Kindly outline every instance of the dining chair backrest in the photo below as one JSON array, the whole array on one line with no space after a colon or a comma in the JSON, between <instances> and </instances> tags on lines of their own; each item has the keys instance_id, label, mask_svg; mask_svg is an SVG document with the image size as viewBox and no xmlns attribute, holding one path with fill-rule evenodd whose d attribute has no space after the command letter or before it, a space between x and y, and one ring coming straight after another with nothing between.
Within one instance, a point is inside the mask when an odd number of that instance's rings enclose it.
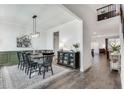
<instances>
[{"instance_id":1,"label":"dining chair backrest","mask_svg":"<svg viewBox=\"0 0 124 93\"><path fill-rule=\"evenodd\" d=\"M31 63L31 55L32 54L29 53L25 54L25 57L28 65L32 64Z\"/></svg>"},{"instance_id":2,"label":"dining chair backrest","mask_svg":"<svg viewBox=\"0 0 124 93\"><path fill-rule=\"evenodd\" d=\"M22 62L23 61L22 52L19 52L18 50L17 55L19 62Z\"/></svg>"},{"instance_id":3,"label":"dining chair backrest","mask_svg":"<svg viewBox=\"0 0 124 93\"><path fill-rule=\"evenodd\" d=\"M27 56L25 55L28 53L24 52L22 54L24 63L27 64L28 64Z\"/></svg>"},{"instance_id":4,"label":"dining chair backrest","mask_svg":"<svg viewBox=\"0 0 124 93\"><path fill-rule=\"evenodd\" d=\"M30 53L30 54L34 52L32 51L23 51L27 54L28 53Z\"/></svg>"},{"instance_id":5,"label":"dining chair backrest","mask_svg":"<svg viewBox=\"0 0 124 93\"><path fill-rule=\"evenodd\" d=\"M54 53L43 53L43 63L45 64L46 63L50 65L52 64Z\"/></svg>"},{"instance_id":6,"label":"dining chair backrest","mask_svg":"<svg viewBox=\"0 0 124 93\"><path fill-rule=\"evenodd\" d=\"M45 55L54 55L54 52L49 52L51 53L42 53L43 57Z\"/></svg>"},{"instance_id":7,"label":"dining chair backrest","mask_svg":"<svg viewBox=\"0 0 124 93\"><path fill-rule=\"evenodd\" d=\"M39 50L40 53L53 53L55 51L51 50Z\"/></svg>"}]
</instances>

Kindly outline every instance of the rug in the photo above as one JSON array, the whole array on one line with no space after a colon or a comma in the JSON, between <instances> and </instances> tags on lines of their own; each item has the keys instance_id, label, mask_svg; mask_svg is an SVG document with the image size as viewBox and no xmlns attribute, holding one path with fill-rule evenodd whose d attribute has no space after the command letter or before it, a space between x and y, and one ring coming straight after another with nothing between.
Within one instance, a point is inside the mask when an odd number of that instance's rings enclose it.
<instances>
[{"instance_id":1,"label":"rug","mask_svg":"<svg viewBox=\"0 0 124 93\"><path fill-rule=\"evenodd\" d=\"M70 70L71 69L67 69L56 65L53 65L53 70L54 74L52 76L50 71L48 72L46 72L45 78L44 80L42 75L38 75L38 73L34 73L34 74L30 80L29 77L29 76L25 74L25 72L21 70L18 69L17 65L13 65L15 66L7 66L3 67L2 71L3 71L5 83L4 86L5 84L5 88L10 89L27 89L25 88L30 89L36 88L43 85L47 82L52 80L60 76L69 72Z\"/></svg>"}]
</instances>

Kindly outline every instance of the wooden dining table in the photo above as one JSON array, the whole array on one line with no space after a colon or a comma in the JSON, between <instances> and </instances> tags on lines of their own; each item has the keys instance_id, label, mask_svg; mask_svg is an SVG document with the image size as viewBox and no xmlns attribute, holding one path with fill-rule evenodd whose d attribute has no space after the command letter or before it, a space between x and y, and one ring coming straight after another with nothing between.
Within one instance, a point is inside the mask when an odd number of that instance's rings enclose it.
<instances>
[{"instance_id":1,"label":"wooden dining table","mask_svg":"<svg viewBox=\"0 0 124 93\"><path fill-rule=\"evenodd\" d=\"M43 58L43 56L40 52L40 54L31 54L31 58L34 59L39 59Z\"/></svg>"},{"instance_id":2,"label":"wooden dining table","mask_svg":"<svg viewBox=\"0 0 124 93\"><path fill-rule=\"evenodd\" d=\"M44 57L42 53L39 53L35 54L31 54L31 59L36 62L41 63L43 63ZM50 56L49 54L48 56Z\"/></svg>"},{"instance_id":3,"label":"wooden dining table","mask_svg":"<svg viewBox=\"0 0 124 93\"><path fill-rule=\"evenodd\" d=\"M41 53L39 54L31 54L31 60L33 60L33 61L38 63L39 65L42 64L43 64L43 58L44 58L42 54Z\"/></svg>"}]
</instances>

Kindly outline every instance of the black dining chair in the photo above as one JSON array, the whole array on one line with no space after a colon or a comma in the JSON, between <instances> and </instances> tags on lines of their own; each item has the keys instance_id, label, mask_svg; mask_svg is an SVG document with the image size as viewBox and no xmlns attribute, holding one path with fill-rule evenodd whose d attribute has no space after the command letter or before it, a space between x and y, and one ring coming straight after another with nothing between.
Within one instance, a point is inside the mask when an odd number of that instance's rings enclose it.
<instances>
[{"instance_id":1,"label":"black dining chair","mask_svg":"<svg viewBox=\"0 0 124 93\"><path fill-rule=\"evenodd\" d=\"M52 65L54 53L43 53L43 65L42 63L43 70L42 68L43 76L43 80L45 77L45 73L49 71L50 70L53 76L53 70Z\"/></svg>"},{"instance_id":2,"label":"black dining chair","mask_svg":"<svg viewBox=\"0 0 124 93\"><path fill-rule=\"evenodd\" d=\"M19 61L18 64L18 68L22 67L21 66L22 59L21 58L21 52L18 51L17 53L18 61Z\"/></svg>"},{"instance_id":3,"label":"black dining chair","mask_svg":"<svg viewBox=\"0 0 124 93\"><path fill-rule=\"evenodd\" d=\"M25 62L23 56L23 51L18 51L17 54L19 62L18 64L18 68L22 69L20 70L24 69L24 66Z\"/></svg>"},{"instance_id":4,"label":"black dining chair","mask_svg":"<svg viewBox=\"0 0 124 93\"><path fill-rule=\"evenodd\" d=\"M25 68L25 72L26 74L26 69L28 65L28 62L26 56L27 53L26 52L22 52L22 56L23 60L22 69L23 71Z\"/></svg>"},{"instance_id":5,"label":"black dining chair","mask_svg":"<svg viewBox=\"0 0 124 93\"><path fill-rule=\"evenodd\" d=\"M25 54L26 59L27 63L27 65L25 71L27 74L28 75L29 73L29 78L31 78L31 74L37 71L40 71L36 69L38 69L38 62L33 62L35 61L31 60L31 54Z\"/></svg>"}]
</instances>

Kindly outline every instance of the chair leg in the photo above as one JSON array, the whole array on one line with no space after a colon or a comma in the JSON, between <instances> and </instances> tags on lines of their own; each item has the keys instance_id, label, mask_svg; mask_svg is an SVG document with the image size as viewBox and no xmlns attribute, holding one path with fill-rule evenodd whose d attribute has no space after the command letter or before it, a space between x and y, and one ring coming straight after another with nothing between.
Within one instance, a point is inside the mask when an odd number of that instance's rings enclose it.
<instances>
[{"instance_id":1,"label":"chair leg","mask_svg":"<svg viewBox=\"0 0 124 93\"><path fill-rule=\"evenodd\" d=\"M53 70L51 65L51 70L53 76Z\"/></svg>"},{"instance_id":2,"label":"chair leg","mask_svg":"<svg viewBox=\"0 0 124 93\"><path fill-rule=\"evenodd\" d=\"M25 73L27 73L27 65L25 68Z\"/></svg>"},{"instance_id":3,"label":"chair leg","mask_svg":"<svg viewBox=\"0 0 124 93\"><path fill-rule=\"evenodd\" d=\"M22 70L24 70L25 65L23 64Z\"/></svg>"},{"instance_id":4,"label":"chair leg","mask_svg":"<svg viewBox=\"0 0 124 93\"><path fill-rule=\"evenodd\" d=\"M18 64L18 68L19 70L20 63Z\"/></svg>"},{"instance_id":5,"label":"chair leg","mask_svg":"<svg viewBox=\"0 0 124 93\"><path fill-rule=\"evenodd\" d=\"M43 80L45 77L45 68L44 66L43 75Z\"/></svg>"},{"instance_id":6,"label":"chair leg","mask_svg":"<svg viewBox=\"0 0 124 93\"><path fill-rule=\"evenodd\" d=\"M31 67L29 75L29 79L31 79L32 69Z\"/></svg>"},{"instance_id":7,"label":"chair leg","mask_svg":"<svg viewBox=\"0 0 124 93\"><path fill-rule=\"evenodd\" d=\"M29 73L29 66L27 69L27 76Z\"/></svg>"},{"instance_id":8,"label":"chair leg","mask_svg":"<svg viewBox=\"0 0 124 93\"><path fill-rule=\"evenodd\" d=\"M20 66L20 71L22 68L22 63Z\"/></svg>"},{"instance_id":9,"label":"chair leg","mask_svg":"<svg viewBox=\"0 0 124 93\"><path fill-rule=\"evenodd\" d=\"M46 71L48 72L48 67L46 67Z\"/></svg>"},{"instance_id":10,"label":"chair leg","mask_svg":"<svg viewBox=\"0 0 124 93\"><path fill-rule=\"evenodd\" d=\"M41 67L39 67L38 75L41 75Z\"/></svg>"}]
</instances>

